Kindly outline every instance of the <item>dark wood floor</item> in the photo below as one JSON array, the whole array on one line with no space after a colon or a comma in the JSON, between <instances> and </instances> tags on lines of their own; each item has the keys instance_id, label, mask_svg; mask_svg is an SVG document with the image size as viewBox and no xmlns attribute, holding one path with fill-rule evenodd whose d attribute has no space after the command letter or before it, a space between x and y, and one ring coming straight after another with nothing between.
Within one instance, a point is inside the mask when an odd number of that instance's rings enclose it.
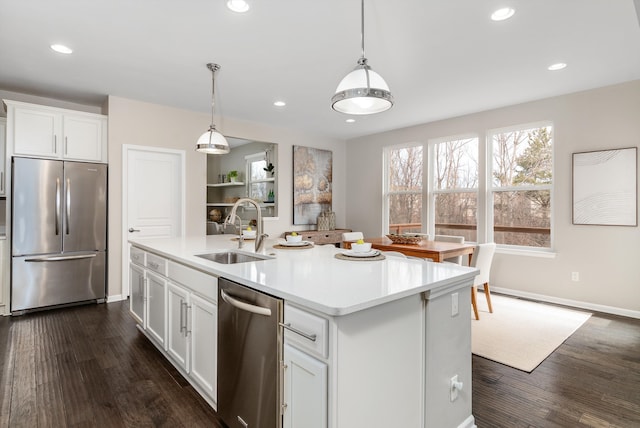
<instances>
[{"instance_id":1,"label":"dark wood floor","mask_svg":"<svg viewBox=\"0 0 640 428\"><path fill-rule=\"evenodd\" d=\"M0 427L221 427L213 410L137 329L127 310L127 301L108 304L81 306L30 314L19 317L0 317Z\"/></svg>"},{"instance_id":2,"label":"dark wood floor","mask_svg":"<svg viewBox=\"0 0 640 428\"><path fill-rule=\"evenodd\" d=\"M76 307L0 319L0 427L222 427L215 413L136 328L127 311L127 301L108 304ZM530 374L473 356L473 411L478 427L640 427L640 321L598 314L594 316L534 371Z\"/></svg>"},{"instance_id":3,"label":"dark wood floor","mask_svg":"<svg viewBox=\"0 0 640 428\"><path fill-rule=\"evenodd\" d=\"M640 427L640 320L595 313L585 324L531 373L528 373L473 355L473 413L479 428L502 427Z\"/></svg>"}]
</instances>

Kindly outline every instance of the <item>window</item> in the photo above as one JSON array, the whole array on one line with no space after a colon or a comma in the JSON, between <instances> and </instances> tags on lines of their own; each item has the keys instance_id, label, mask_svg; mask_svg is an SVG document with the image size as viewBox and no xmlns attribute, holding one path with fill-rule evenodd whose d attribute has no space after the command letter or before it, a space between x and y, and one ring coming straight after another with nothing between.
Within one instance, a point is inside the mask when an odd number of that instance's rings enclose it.
<instances>
[{"instance_id":1,"label":"window","mask_svg":"<svg viewBox=\"0 0 640 428\"><path fill-rule=\"evenodd\" d=\"M492 154L490 192L493 210L490 214L493 221L493 240L498 244L521 246L551 248L551 198L553 165L552 154L552 128L549 123L539 126L494 131L488 135Z\"/></svg>"},{"instance_id":2,"label":"window","mask_svg":"<svg viewBox=\"0 0 640 428\"><path fill-rule=\"evenodd\" d=\"M430 141L428 145L420 144L390 147L385 150L385 228L389 233L426 232L433 234L462 235L466 241L475 242L493 241L499 244L517 247L552 248L552 189L553 153L552 124L544 123L496 130L487 133L486 144L476 136L448 137ZM429 165L429 174L424 174L423 164Z\"/></svg>"},{"instance_id":3,"label":"window","mask_svg":"<svg viewBox=\"0 0 640 428\"><path fill-rule=\"evenodd\" d=\"M434 219L434 228L435 234L464 236L466 241L477 241L478 178L478 137L467 138L438 140L431 143L431 167L430 201L431 211L429 217Z\"/></svg>"},{"instance_id":4,"label":"window","mask_svg":"<svg viewBox=\"0 0 640 428\"><path fill-rule=\"evenodd\" d=\"M386 229L390 233L421 232L422 225L423 173L423 149L421 145L414 146L387 148L385 159L387 164L385 182L385 193Z\"/></svg>"},{"instance_id":5,"label":"window","mask_svg":"<svg viewBox=\"0 0 640 428\"><path fill-rule=\"evenodd\" d=\"M269 161L269 154L267 151L245 156L246 164L247 190L248 197L269 205L264 206L266 216L273 215L274 206L269 204L275 203L274 186L275 180L273 174L273 166Z\"/></svg>"}]
</instances>

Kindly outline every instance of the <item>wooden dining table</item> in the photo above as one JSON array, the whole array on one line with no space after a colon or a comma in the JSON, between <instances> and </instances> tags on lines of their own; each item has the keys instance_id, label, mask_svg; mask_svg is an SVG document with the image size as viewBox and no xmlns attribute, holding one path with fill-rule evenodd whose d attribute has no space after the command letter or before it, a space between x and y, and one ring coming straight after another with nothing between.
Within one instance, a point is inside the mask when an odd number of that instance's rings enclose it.
<instances>
[{"instance_id":1,"label":"wooden dining table","mask_svg":"<svg viewBox=\"0 0 640 428\"><path fill-rule=\"evenodd\" d=\"M470 264L475 245L473 244L456 243L428 240L423 240L416 244L401 244L393 243L388 237L367 238L363 241L371 243L373 248L383 251L396 251L404 254L408 256L423 258L428 258L436 262L441 262L449 258L467 255Z\"/></svg>"}]
</instances>

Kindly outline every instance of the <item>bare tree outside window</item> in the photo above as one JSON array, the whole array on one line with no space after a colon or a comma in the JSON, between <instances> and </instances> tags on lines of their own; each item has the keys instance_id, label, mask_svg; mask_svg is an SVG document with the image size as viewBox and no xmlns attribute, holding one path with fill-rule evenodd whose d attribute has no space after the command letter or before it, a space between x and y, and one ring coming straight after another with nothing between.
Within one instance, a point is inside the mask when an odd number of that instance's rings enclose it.
<instances>
[{"instance_id":1,"label":"bare tree outside window","mask_svg":"<svg viewBox=\"0 0 640 428\"><path fill-rule=\"evenodd\" d=\"M434 163L435 167L433 173L433 197L435 216L435 234L464 236L466 241L477 241L477 206L478 168L478 138L467 138L465 139L455 139L434 143L433 149Z\"/></svg>"},{"instance_id":2,"label":"bare tree outside window","mask_svg":"<svg viewBox=\"0 0 640 428\"><path fill-rule=\"evenodd\" d=\"M413 146L390 149L388 153L388 186L387 193L389 214L389 233L417 232L421 231L422 193L423 169L423 146Z\"/></svg>"},{"instance_id":3,"label":"bare tree outside window","mask_svg":"<svg viewBox=\"0 0 640 428\"><path fill-rule=\"evenodd\" d=\"M426 171L423 164L425 145L389 148L385 152L387 169L385 196L388 209L387 219L390 233L433 231L437 234L464 236L466 241L478 241L477 229L480 222L489 228L487 238L503 245L542 248L551 248L551 220L553 156L552 124L542 124L517 127L489 132L487 141L489 154L484 165L479 162L479 141L478 137L462 138L443 138L430 142L430 188L423 190L423 175ZM486 194L479 194L479 171L487 171ZM422 224L423 217L431 223L427 226ZM427 215L427 203L430 208Z\"/></svg>"},{"instance_id":4,"label":"bare tree outside window","mask_svg":"<svg viewBox=\"0 0 640 428\"><path fill-rule=\"evenodd\" d=\"M521 246L550 247L552 166L553 168L551 125L537 128L523 129L492 134L493 162L492 180L494 237L495 243Z\"/></svg>"}]
</instances>

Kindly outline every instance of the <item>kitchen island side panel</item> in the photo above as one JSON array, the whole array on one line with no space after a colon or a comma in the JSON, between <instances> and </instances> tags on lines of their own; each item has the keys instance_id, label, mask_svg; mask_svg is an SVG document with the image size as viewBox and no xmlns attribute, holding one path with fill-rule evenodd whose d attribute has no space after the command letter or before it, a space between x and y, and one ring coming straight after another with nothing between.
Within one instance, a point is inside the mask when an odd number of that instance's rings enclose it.
<instances>
[{"instance_id":1,"label":"kitchen island side panel","mask_svg":"<svg viewBox=\"0 0 640 428\"><path fill-rule=\"evenodd\" d=\"M422 427L422 386L424 377L422 347L424 334L423 311L424 303L419 294L345 316L334 318L337 326L336 363L337 372L332 380L338 384L331 402L332 413L330 427L342 428L351 427L385 428L392 427Z\"/></svg>"}]
</instances>

